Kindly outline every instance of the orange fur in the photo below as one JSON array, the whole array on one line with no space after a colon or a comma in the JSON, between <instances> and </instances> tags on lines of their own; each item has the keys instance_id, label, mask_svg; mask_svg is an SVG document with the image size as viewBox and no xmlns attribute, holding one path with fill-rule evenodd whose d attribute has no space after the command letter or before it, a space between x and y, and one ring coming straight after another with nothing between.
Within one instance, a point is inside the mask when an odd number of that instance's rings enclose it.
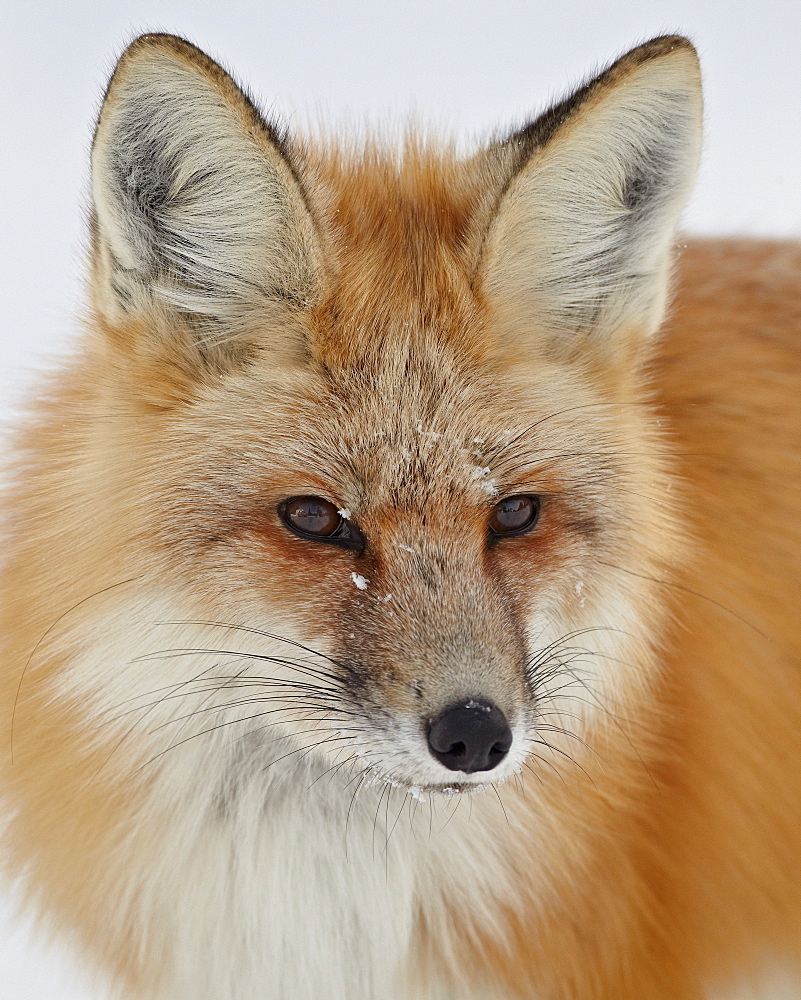
<instances>
[{"instance_id":1,"label":"orange fur","mask_svg":"<svg viewBox=\"0 0 801 1000\"><path fill-rule=\"evenodd\" d=\"M162 307L123 320L108 318L98 297L81 351L69 368L46 383L19 445L8 515L3 586L3 741L14 751L1 757L0 780L12 814L6 841L8 862L42 912L137 995L156 995L171 960L170 944L115 913L121 886L147 869L172 816L152 805L159 774L136 728L97 725L92 698L62 681L98 638L139 619L145 584L166 580L204 619L260 628L271 616L314 646L341 649L371 665L370 695L392 713L413 711L411 687L422 674L433 690L442 684L429 636L460 636L497 668L495 697L513 708L524 703L520 643L512 626L534 613L546 590L559 610L571 604L576 567L593 564L599 588L626 594L651 629L629 674L562 767L556 750L502 792L512 825L489 819L519 895L466 912L456 891L442 891L442 912L429 909L422 886L408 968L414 983L484 984L488 995L555 1000L693 1000L768 961L800 962L798 733L801 728L799 581L801 250L796 244L696 240L682 251L670 322L655 344L624 330L614 349L589 343L508 350L509 329L527 324L518 305L492 297L475 277L509 175L479 156L468 162L411 138L402 157L370 146L362 155L294 147L291 154L326 260L322 295L308 308L278 317L249 314L237 330L238 356L223 344L197 353L190 319ZM487 491L464 481L463 446L478 438L494 441L556 413L545 464L519 446L499 473L506 492L547 496L540 533L486 549ZM371 602L346 582L355 564L348 550L308 544L287 533L273 513L282 497L309 493L355 509L371 543L357 570L386 601ZM608 482L591 483L589 450L606 450L614 467ZM472 801L481 823L498 807L487 792ZM396 550L419 545L417 576ZM635 59L606 79L610 88L640 65ZM239 92L225 90L241 116Z\"/></svg>"},{"instance_id":2,"label":"orange fur","mask_svg":"<svg viewBox=\"0 0 801 1000\"><path fill-rule=\"evenodd\" d=\"M560 910L543 926L536 912L514 914L515 945L495 950L492 964L519 996L687 998L705 995L703 984L737 982L744 968L758 970L766 952L798 963L801 934L799 857L801 853L801 773L798 766L798 735L801 724L801 628L797 614L801 541L797 483L801 438L801 413L794 384L801 366L801 246L789 242L695 239L682 251L673 315L648 371L659 409L670 428L670 452L681 482L682 514L698 546L690 568L663 586L675 620L668 637L657 716L649 716L648 743L641 750L655 783L644 785L635 760L630 770L594 771L590 780L575 774L580 814L564 811L565 825L553 835L566 839L592 816L593 858L580 877L564 877ZM615 761L628 755L624 746L606 751Z\"/></svg>"}]
</instances>

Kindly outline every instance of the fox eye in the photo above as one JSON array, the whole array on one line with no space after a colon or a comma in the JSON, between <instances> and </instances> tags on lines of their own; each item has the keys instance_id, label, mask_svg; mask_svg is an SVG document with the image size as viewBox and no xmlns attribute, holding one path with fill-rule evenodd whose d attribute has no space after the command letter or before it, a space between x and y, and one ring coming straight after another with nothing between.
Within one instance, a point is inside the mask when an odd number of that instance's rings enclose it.
<instances>
[{"instance_id":1,"label":"fox eye","mask_svg":"<svg viewBox=\"0 0 801 1000\"><path fill-rule=\"evenodd\" d=\"M508 536L519 535L533 528L539 518L540 500L537 495L515 495L502 500L495 506L489 520L489 528L492 536Z\"/></svg>"},{"instance_id":2,"label":"fox eye","mask_svg":"<svg viewBox=\"0 0 801 1000\"><path fill-rule=\"evenodd\" d=\"M335 544L360 551L364 546L364 538L360 531L339 510L334 503L319 497L305 495L288 498L279 504L278 511L280 518L293 533L307 539Z\"/></svg>"},{"instance_id":3,"label":"fox eye","mask_svg":"<svg viewBox=\"0 0 801 1000\"><path fill-rule=\"evenodd\" d=\"M309 496L293 497L285 502L283 516L290 526L306 534L324 536L333 535L340 526L342 518L334 504L323 499Z\"/></svg>"}]
</instances>

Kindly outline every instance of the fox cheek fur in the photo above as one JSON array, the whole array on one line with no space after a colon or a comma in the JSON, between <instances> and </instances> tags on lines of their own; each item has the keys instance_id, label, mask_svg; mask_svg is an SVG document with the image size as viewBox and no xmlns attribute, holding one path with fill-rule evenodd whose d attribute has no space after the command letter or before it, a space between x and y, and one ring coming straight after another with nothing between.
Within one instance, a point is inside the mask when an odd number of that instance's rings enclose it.
<instances>
[{"instance_id":1,"label":"fox cheek fur","mask_svg":"<svg viewBox=\"0 0 801 1000\"><path fill-rule=\"evenodd\" d=\"M669 291L676 226L693 180L700 142L701 102L697 56L687 39L664 36L636 48L533 122L465 159L412 135L399 150L295 141L266 120L219 65L178 37L146 34L124 52L105 96L92 151L90 322L75 358L47 382L20 436L8 499L2 594L2 695L10 754L0 760L8 867L46 923L74 941L124 996L144 1000L694 1000L771 960L798 965L798 773L786 750L798 738L800 640L793 595L800 548L797 488L775 476L801 445L792 371L798 371L799 248L706 243L685 251L677 320L658 337Z\"/></svg>"}]
</instances>

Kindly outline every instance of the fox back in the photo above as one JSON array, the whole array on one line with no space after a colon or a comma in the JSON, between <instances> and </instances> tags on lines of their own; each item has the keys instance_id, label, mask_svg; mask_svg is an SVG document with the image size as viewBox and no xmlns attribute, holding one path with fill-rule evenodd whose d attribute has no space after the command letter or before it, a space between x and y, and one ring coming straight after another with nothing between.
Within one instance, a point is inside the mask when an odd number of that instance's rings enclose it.
<instances>
[{"instance_id":1,"label":"fox back","mask_svg":"<svg viewBox=\"0 0 801 1000\"><path fill-rule=\"evenodd\" d=\"M45 924L70 938L126 998L203 1000L694 1000L773 966L800 967L798 734L801 724L799 413L801 247L703 240L675 250L677 225L693 180L700 145L700 80L695 50L683 37L659 37L629 53L535 120L468 157L411 131L397 149L370 140L358 149L288 137L209 57L175 36L144 35L127 48L109 84L92 148L91 278L84 336L71 361L43 384L18 439L5 508L1 695L7 750L0 761L7 865Z\"/></svg>"}]
</instances>

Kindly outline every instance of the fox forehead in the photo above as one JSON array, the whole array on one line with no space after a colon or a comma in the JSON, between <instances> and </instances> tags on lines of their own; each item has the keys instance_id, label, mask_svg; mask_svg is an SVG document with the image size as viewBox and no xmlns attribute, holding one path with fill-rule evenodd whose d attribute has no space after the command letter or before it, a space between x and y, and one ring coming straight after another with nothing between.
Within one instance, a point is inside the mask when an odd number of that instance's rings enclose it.
<instances>
[{"instance_id":1,"label":"fox forehead","mask_svg":"<svg viewBox=\"0 0 801 1000\"><path fill-rule=\"evenodd\" d=\"M383 352L369 364L332 371L318 364L281 382L265 360L261 376L251 368L214 389L211 397L178 418L191 452L217 447L228 459L211 463L255 484L262 479L279 495L308 492L322 493L348 507L403 507L424 512L459 497L481 507L492 506L499 494L537 485L542 489L582 486L583 493L613 461L616 436L607 401L562 370L534 367L525 378L460 360L439 344L428 350Z\"/></svg>"},{"instance_id":2,"label":"fox forehead","mask_svg":"<svg viewBox=\"0 0 801 1000\"><path fill-rule=\"evenodd\" d=\"M326 292L312 314L312 352L329 367L369 365L372 358L397 355L402 363L417 351L416 370L422 373L427 363L438 378L449 348L459 357L485 363L491 361L495 342L476 284L476 271L490 203L495 204L497 183L489 183L477 160L459 160L447 147L423 148L421 139L410 133L400 148L392 151L372 143L357 151L327 146L314 159L310 153L300 169L317 182L310 197L325 243L328 279Z\"/></svg>"}]
</instances>

